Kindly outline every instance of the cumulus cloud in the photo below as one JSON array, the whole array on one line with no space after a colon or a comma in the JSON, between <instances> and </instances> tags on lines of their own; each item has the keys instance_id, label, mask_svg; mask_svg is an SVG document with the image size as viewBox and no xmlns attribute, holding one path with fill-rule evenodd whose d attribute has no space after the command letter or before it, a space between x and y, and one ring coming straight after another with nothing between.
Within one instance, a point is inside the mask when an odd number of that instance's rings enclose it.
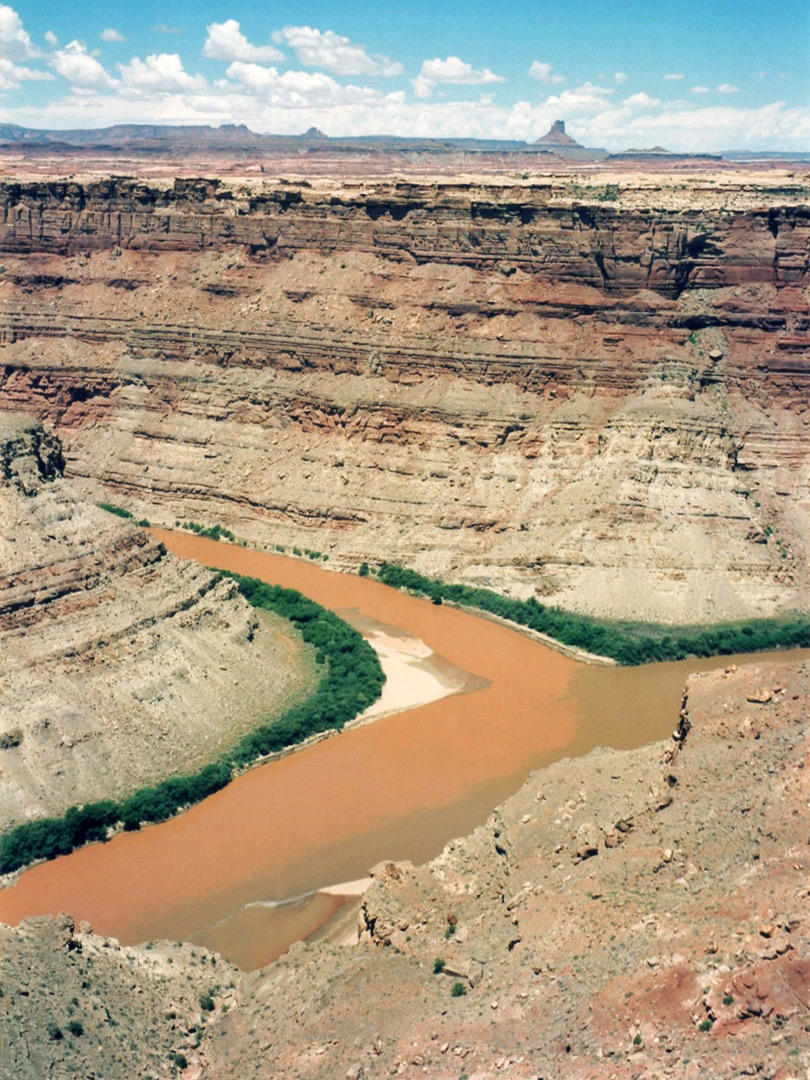
<instances>
[{"instance_id":1,"label":"cumulus cloud","mask_svg":"<svg viewBox=\"0 0 810 1080\"><path fill-rule=\"evenodd\" d=\"M546 62L534 61L529 69L528 73L530 77L537 80L542 83L548 85L565 83L565 77L558 73L554 73L551 64Z\"/></svg>"},{"instance_id":2,"label":"cumulus cloud","mask_svg":"<svg viewBox=\"0 0 810 1080\"><path fill-rule=\"evenodd\" d=\"M269 106L297 109L314 106L326 107L338 104L380 101L382 95L372 88L342 85L325 73L313 73L290 70L280 74L276 68L236 60L228 67L226 75L251 94L260 95L264 103ZM221 79L217 84L218 88L225 91L237 89Z\"/></svg>"},{"instance_id":3,"label":"cumulus cloud","mask_svg":"<svg viewBox=\"0 0 810 1080\"><path fill-rule=\"evenodd\" d=\"M44 37L45 41L50 45L55 47L58 43L58 37L53 31L49 30L45 32Z\"/></svg>"},{"instance_id":4,"label":"cumulus cloud","mask_svg":"<svg viewBox=\"0 0 810 1080\"><path fill-rule=\"evenodd\" d=\"M660 99L654 98L650 96L645 92L639 92L623 100L623 105L633 109L654 108L661 104Z\"/></svg>"},{"instance_id":5,"label":"cumulus cloud","mask_svg":"<svg viewBox=\"0 0 810 1080\"><path fill-rule=\"evenodd\" d=\"M464 62L458 57L451 56L444 59L436 58L424 61L417 77L411 80L417 97L428 98L437 84L467 85L480 85L504 82L504 78L494 73L488 68L475 69L468 63Z\"/></svg>"},{"instance_id":6,"label":"cumulus cloud","mask_svg":"<svg viewBox=\"0 0 810 1080\"><path fill-rule=\"evenodd\" d=\"M294 52L299 63L307 66L323 68L343 76L362 75L391 77L401 75L404 70L402 64L382 55L369 55L364 46L353 42L347 37L338 34L331 30L323 31L307 26L287 26L273 34L273 40L280 44L287 44Z\"/></svg>"},{"instance_id":7,"label":"cumulus cloud","mask_svg":"<svg viewBox=\"0 0 810 1080\"><path fill-rule=\"evenodd\" d=\"M205 90L208 86L204 77L199 75L192 76L184 70L179 54L151 54L144 60L133 58L128 64L118 64L122 85L128 90L152 90L162 92Z\"/></svg>"},{"instance_id":8,"label":"cumulus cloud","mask_svg":"<svg viewBox=\"0 0 810 1080\"><path fill-rule=\"evenodd\" d=\"M51 81L56 77L49 72L45 72L19 65L15 65L10 59L0 58L0 89L7 90L15 90L20 88L20 84L25 81Z\"/></svg>"},{"instance_id":9,"label":"cumulus cloud","mask_svg":"<svg viewBox=\"0 0 810 1080\"><path fill-rule=\"evenodd\" d=\"M547 100L547 104L551 105L560 106L577 111L608 107L610 103L609 96L614 92L612 88L606 88L587 82L575 88L567 89L556 95L551 95Z\"/></svg>"},{"instance_id":10,"label":"cumulus cloud","mask_svg":"<svg viewBox=\"0 0 810 1080\"><path fill-rule=\"evenodd\" d=\"M684 79L684 75L681 73L669 73L664 75L664 81L676 81Z\"/></svg>"},{"instance_id":11,"label":"cumulus cloud","mask_svg":"<svg viewBox=\"0 0 810 1080\"><path fill-rule=\"evenodd\" d=\"M53 54L49 62L57 72L71 83L74 88L83 89L113 89L117 84L116 80L112 79L97 59L88 53L85 46L75 40Z\"/></svg>"},{"instance_id":12,"label":"cumulus cloud","mask_svg":"<svg viewBox=\"0 0 810 1080\"><path fill-rule=\"evenodd\" d=\"M0 39L3 44L4 59L15 61L34 59L42 56L41 52L34 47L28 34L23 27L22 21L16 11L9 6L0 3Z\"/></svg>"},{"instance_id":13,"label":"cumulus cloud","mask_svg":"<svg viewBox=\"0 0 810 1080\"><path fill-rule=\"evenodd\" d=\"M123 42L125 39L121 33L113 28L106 28L99 35L102 40L106 42L117 43Z\"/></svg>"},{"instance_id":14,"label":"cumulus cloud","mask_svg":"<svg viewBox=\"0 0 810 1080\"><path fill-rule=\"evenodd\" d=\"M207 37L203 47L203 53L207 58L230 61L263 62L283 61L285 57L283 53L272 45L257 46L250 43L240 30L240 23L233 18L221 23L212 23L207 28Z\"/></svg>"},{"instance_id":15,"label":"cumulus cloud","mask_svg":"<svg viewBox=\"0 0 810 1080\"><path fill-rule=\"evenodd\" d=\"M626 73L619 71L614 74L613 80L618 86L624 83L629 79Z\"/></svg>"},{"instance_id":16,"label":"cumulus cloud","mask_svg":"<svg viewBox=\"0 0 810 1080\"><path fill-rule=\"evenodd\" d=\"M702 85L697 85L690 88L690 93L695 94L705 94L710 92L710 88Z\"/></svg>"},{"instance_id":17,"label":"cumulus cloud","mask_svg":"<svg viewBox=\"0 0 810 1080\"><path fill-rule=\"evenodd\" d=\"M716 88L717 92L724 94L740 93L740 87L730 83L721 83Z\"/></svg>"}]
</instances>

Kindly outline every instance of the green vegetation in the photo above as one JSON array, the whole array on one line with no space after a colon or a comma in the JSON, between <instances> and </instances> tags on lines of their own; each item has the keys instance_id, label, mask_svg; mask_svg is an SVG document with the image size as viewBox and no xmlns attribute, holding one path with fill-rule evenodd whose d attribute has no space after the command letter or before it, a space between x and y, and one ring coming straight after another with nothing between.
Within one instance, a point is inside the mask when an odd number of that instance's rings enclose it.
<instances>
[{"instance_id":1,"label":"green vegetation","mask_svg":"<svg viewBox=\"0 0 810 1080\"><path fill-rule=\"evenodd\" d=\"M711 1018L707 1018L700 1022L698 1027L701 1032L706 1032L710 1031L714 1022Z\"/></svg>"},{"instance_id":2,"label":"green vegetation","mask_svg":"<svg viewBox=\"0 0 810 1080\"><path fill-rule=\"evenodd\" d=\"M440 957L435 957L433 964L433 974L439 974L443 972L445 965L445 960Z\"/></svg>"},{"instance_id":3,"label":"green vegetation","mask_svg":"<svg viewBox=\"0 0 810 1080\"><path fill-rule=\"evenodd\" d=\"M210 993L205 993L200 995L199 1000L200 1008L205 1012L210 1012L214 1011L215 1003L213 998Z\"/></svg>"},{"instance_id":4,"label":"green vegetation","mask_svg":"<svg viewBox=\"0 0 810 1080\"><path fill-rule=\"evenodd\" d=\"M195 534L204 538L209 538L217 541L224 538L232 542L236 542L236 537L231 531L217 524L207 527L195 522L186 522L182 524L182 528L195 533Z\"/></svg>"},{"instance_id":5,"label":"green vegetation","mask_svg":"<svg viewBox=\"0 0 810 1080\"><path fill-rule=\"evenodd\" d=\"M451 990L451 996L456 997L465 996L467 992L465 985L459 981L453 983Z\"/></svg>"},{"instance_id":6,"label":"green vegetation","mask_svg":"<svg viewBox=\"0 0 810 1080\"><path fill-rule=\"evenodd\" d=\"M78 1020L70 1020L67 1025L68 1032L77 1037L83 1035L84 1030L82 1022Z\"/></svg>"},{"instance_id":7,"label":"green vegetation","mask_svg":"<svg viewBox=\"0 0 810 1080\"><path fill-rule=\"evenodd\" d=\"M455 924L451 924L446 927L444 935L446 940L450 940L450 937L454 935L456 928Z\"/></svg>"},{"instance_id":8,"label":"green vegetation","mask_svg":"<svg viewBox=\"0 0 810 1080\"><path fill-rule=\"evenodd\" d=\"M131 511L116 505L103 502L97 502L96 505L100 508L111 514L115 515L121 518L130 519L134 516Z\"/></svg>"},{"instance_id":9,"label":"green vegetation","mask_svg":"<svg viewBox=\"0 0 810 1080\"><path fill-rule=\"evenodd\" d=\"M608 621L571 613L541 604L534 598L525 601L508 598L486 589L464 585L448 585L410 570L383 562L378 571L378 579L386 584L426 597L436 603L447 601L461 606L479 609L546 635L562 643L613 659L624 665L683 659L689 656L703 657L781 648L810 646L810 618L801 615L769 619L755 619L704 626L696 625L678 627L625 620Z\"/></svg>"},{"instance_id":10,"label":"green vegetation","mask_svg":"<svg viewBox=\"0 0 810 1080\"><path fill-rule=\"evenodd\" d=\"M642 1042L642 1036L638 1032L633 1039L633 1046L640 1046Z\"/></svg>"},{"instance_id":11,"label":"green vegetation","mask_svg":"<svg viewBox=\"0 0 810 1080\"><path fill-rule=\"evenodd\" d=\"M733 995L729 994L723 997L723 1006L729 1006L733 1004L734 1000Z\"/></svg>"},{"instance_id":12,"label":"green vegetation","mask_svg":"<svg viewBox=\"0 0 810 1080\"><path fill-rule=\"evenodd\" d=\"M188 1062L186 1056L181 1052L176 1052L172 1051L169 1055L170 1060L181 1070L188 1068Z\"/></svg>"},{"instance_id":13,"label":"green vegetation","mask_svg":"<svg viewBox=\"0 0 810 1080\"><path fill-rule=\"evenodd\" d=\"M182 809L200 801L229 783L234 773L260 757L303 741L312 734L342 727L379 697L385 678L376 653L355 629L327 610L297 592L233 574L241 593L254 606L272 611L291 621L314 650L325 671L317 687L306 701L285 711L280 718L262 725L241 740L231 752L193 774L168 779L153 786L142 788L119 803L107 800L70 808L63 817L43 819L13 827L0 838L0 873L12 872L35 860L56 858L87 842L106 839L108 828L121 823L125 830L138 830L142 824L164 821Z\"/></svg>"}]
</instances>

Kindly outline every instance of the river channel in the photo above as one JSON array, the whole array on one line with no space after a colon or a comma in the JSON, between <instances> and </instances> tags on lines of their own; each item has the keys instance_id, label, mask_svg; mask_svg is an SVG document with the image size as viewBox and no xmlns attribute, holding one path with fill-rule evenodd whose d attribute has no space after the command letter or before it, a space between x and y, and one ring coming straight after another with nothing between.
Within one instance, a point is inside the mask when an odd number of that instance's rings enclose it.
<instances>
[{"instance_id":1,"label":"river channel","mask_svg":"<svg viewBox=\"0 0 810 1080\"><path fill-rule=\"evenodd\" d=\"M746 661L749 657L728 657L625 668L586 665L571 659L524 634L489 619L401 594L371 579L333 573L309 563L175 532L152 530L174 554L299 590L362 628L370 620L423 641L442 661L471 675L465 690L337 735L304 750L245 773L225 789L171 821L89 846L25 872L17 884L0 892L0 920L12 924L31 914L66 911L125 944L166 937L210 946L249 971L268 962L296 940L316 931L344 901L319 889L365 877L370 866L384 859L423 861L436 855L450 838L470 832L535 769L562 757L580 755L600 744L626 749L669 736L676 724L687 673Z\"/></svg>"}]
</instances>

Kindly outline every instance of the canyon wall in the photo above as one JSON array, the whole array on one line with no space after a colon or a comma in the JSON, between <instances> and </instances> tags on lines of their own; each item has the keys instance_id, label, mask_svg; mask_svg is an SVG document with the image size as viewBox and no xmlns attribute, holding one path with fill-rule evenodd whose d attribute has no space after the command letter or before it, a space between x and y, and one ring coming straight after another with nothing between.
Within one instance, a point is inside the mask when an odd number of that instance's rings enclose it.
<instances>
[{"instance_id":1,"label":"canyon wall","mask_svg":"<svg viewBox=\"0 0 810 1080\"><path fill-rule=\"evenodd\" d=\"M232 583L195 564L175 559L145 531L77 497L70 480L64 478L64 458L59 439L25 418L0 416L0 632L4 644L0 681L0 802L3 828L96 799L121 798L172 773L184 774L211 762L265 718L306 694L316 680L311 652L285 621L250 608Z\"/></svg>"},{"instance_id":2,"label":"canyon wall","mask_svg":"<svg viewBox=\"0 0 810 1080\"><path fill-rule=\"evenodd\" d=\"M541 181L313 182L237 183L197 179L163 183L129 179L7 182L0 185L3 329L0 406L51 422L63 440L67 473L89 494L128 506L151 520L221 522L252 543L296 545L325 552L339 569L386 557L431 572L592 613L683 622L774 613L807 606L810 224L807 178L778 174L726 175L720 176L545 178Z\"/></svg>"}]
</instances>

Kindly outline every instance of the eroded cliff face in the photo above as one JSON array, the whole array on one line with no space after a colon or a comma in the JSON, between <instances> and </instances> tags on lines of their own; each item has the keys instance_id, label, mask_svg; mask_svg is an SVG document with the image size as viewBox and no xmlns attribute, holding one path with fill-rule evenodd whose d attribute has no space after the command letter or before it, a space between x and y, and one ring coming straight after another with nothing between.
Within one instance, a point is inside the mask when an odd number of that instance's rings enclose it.
<instances>
[{"instance_id":1,"label":"eroded cliff face","mask_svg":"<svg viewBox=\"0 0 810 1080\"><path fill-rule=\"evenodd\" d=\"M122 797L142 785L207 764L268 715L305 693L314 680L314 663L300 638L281 620L254 612L233 585L197 565L173 558L145 532L77 497L65 478L61 443L35 421L0 416L0 631L4 644L0 679L0 800L3 828L96 799Z\"/></svg>"},{"instance_id":2,"label":"eroded cliff face","mask_svg":"<svg viewBox=\"0 0 810 1080\"><path fill-rule=\"evenodd\" d=\"M807 605L810 213L806 178L757 175L755 187L738 176L613 184L549 178L541 183L278 183L249 187L204 180L5 183L1 189L4 329L0 405L50 420L63 438L67 471L91 492L168 523L180 517L225 524L252 542L297 544L329 553L338 568L382 558L588 612L687 621L771 613Z\"/></svg>"}]
</instances>

